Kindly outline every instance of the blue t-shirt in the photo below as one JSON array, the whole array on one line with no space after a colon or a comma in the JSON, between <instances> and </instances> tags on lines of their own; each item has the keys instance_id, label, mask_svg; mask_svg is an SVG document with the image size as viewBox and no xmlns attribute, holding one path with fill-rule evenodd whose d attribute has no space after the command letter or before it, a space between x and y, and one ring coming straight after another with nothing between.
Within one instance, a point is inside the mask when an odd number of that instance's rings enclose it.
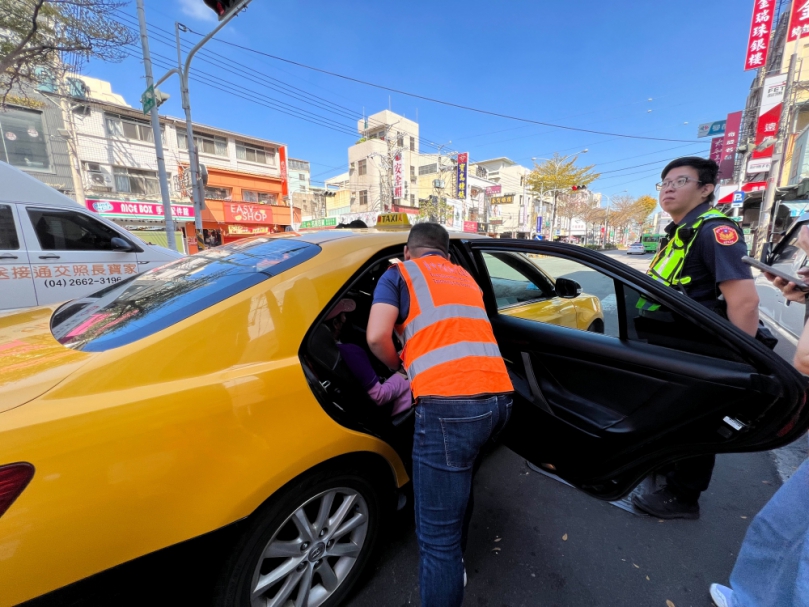
<instances>
[{"instance_id":1,"label":"blue t-shirt","mask_svg":"<svg viewBox=\"0 0 809 607\"><path fill-rule=\"evenodd\" d=\"M397 307L399 310L399 315L397 319L397 324L402 324L406 319L409 313L410 301L409 294L406 283L396 265L392 265L380 278L375 289L372 304L383 303ZM428 253L426 256L432 255L443 256L438 253Z\"/></svg>"}]
</instances>

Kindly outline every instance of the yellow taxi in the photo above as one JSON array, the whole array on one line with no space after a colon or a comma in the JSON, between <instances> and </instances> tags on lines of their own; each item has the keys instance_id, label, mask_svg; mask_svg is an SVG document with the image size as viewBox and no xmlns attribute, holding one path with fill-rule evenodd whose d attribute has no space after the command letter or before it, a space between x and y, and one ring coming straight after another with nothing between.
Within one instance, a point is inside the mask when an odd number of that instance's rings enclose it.
<instances>
[{"instance_id":1,"label":"yellow taxi","mask_svg":"<svg viewBox=\"0 0 809 607\"><path fill-rule=\"evenodd\" d=\"M339 605L370 562L382 535L381 520L404 501L412 442L412 417L376 406L348 372L324 320L344 297L356 301L347 338L361 347L376 280L401 257L407 232L339 231L253 238L188 257L64 304L0 316L0 605L13 605L53 591L136 558L232 525L239 533L217 591L216 605ZM582 248L556 243L498 240L454 234L451 241L451 258L477 278L516 392L512 420L501 438L507 447L598 499L615 499L629 492L649 471L665 463L700 453L768 449L788 443L809 427L804 379L780 358L704 308L614 260ZM661 304L656 317L643 316L637 303L641 297Z\"/></svg>"}]
</instances>

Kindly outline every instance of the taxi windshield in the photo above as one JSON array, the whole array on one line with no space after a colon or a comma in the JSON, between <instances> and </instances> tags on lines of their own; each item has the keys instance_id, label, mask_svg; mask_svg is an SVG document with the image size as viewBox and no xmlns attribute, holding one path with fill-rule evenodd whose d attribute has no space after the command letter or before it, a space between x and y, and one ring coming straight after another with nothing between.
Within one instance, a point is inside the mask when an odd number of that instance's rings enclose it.
<instances>
[{"instance_id":1,"label":"taxi windshield","mask_svg":"<svg viewBox=\"0 0 809 607\"><path fill-rule=\"evenodd\" d=\"M321 249L315 244L284 238L261 237L207 250L135 276L82 298L67 303L57 310L51 321L51 331L59 342L70 348L87 351L102 351L128 344L168 327L227 298L314 257Z\"/></svg>"}]
</instances>

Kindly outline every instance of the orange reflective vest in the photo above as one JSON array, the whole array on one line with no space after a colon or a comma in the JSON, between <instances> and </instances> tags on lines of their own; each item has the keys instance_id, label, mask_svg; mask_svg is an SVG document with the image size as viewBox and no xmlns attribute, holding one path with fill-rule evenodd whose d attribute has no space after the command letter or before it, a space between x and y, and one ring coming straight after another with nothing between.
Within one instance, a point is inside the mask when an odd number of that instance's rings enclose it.
<instances>
[{"instance_id":1,"label":"orange reflective vest","mask_svg":"<svg viewBox=\"0 0 809 607\"><path fill-rule=\"evenodd\" d=\"M510 380L483 303L482 292L470 274L459 266L440 256L431 255L396 264L406 283L410 297L409 315L402 324L394 327L403 345L402 360L409 377L414 398L425 396L458 397L511 392L513 388Z\"/></svg>"}]
</instances>

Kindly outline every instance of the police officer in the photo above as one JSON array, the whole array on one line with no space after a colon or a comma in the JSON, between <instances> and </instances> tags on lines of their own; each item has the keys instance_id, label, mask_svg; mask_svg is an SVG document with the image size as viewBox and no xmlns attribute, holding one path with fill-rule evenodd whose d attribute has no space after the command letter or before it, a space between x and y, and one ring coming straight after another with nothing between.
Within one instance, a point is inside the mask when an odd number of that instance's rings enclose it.
<instances>
[{"instance_id":1,"label":"police officer","mask_svg":"<svg viewBox=\"0 0 809 607\"><path fill-rule=\"evenodd\" d=\"M422 607L458 607L462 604L465 575L462 554L471 514L473 476L482 446L503 428L510 414L512 385L486 313L481 290L470 274L449 260L449 235L443 227L433 222L413 225L404 252L406 262L394 264L380 279L375 290L367 330L369 348L384 363L394 370L403 365L408 374L416 402L413 465L416 529L420 555L419 576ZM394 331L404 347L400 358L392 337Z\"/></svg>"},{"instance_id":2,"label":"police officer","mask_svg":"<svg viewBox=\"0 0 809 607\"><path fill-rule=\"evenodd\" d=\"M736 223L711 206L719 167L714 161L698 157L683 157L670 162L661 173L662 182L657 184L661 208L670 214L673 221L666 228L666 237L646 274L678 290L721 315L750 336L756 336L759 323L758 310L759 301L750 268L740 259L748 253L742 233ZM666 486L652 493L633 497L633 504L641 510L662 519L699 519L699 495L708 488L715 462L715 454L697 456L681 461L668 473Z\"/></svg>"}]
</instances>

